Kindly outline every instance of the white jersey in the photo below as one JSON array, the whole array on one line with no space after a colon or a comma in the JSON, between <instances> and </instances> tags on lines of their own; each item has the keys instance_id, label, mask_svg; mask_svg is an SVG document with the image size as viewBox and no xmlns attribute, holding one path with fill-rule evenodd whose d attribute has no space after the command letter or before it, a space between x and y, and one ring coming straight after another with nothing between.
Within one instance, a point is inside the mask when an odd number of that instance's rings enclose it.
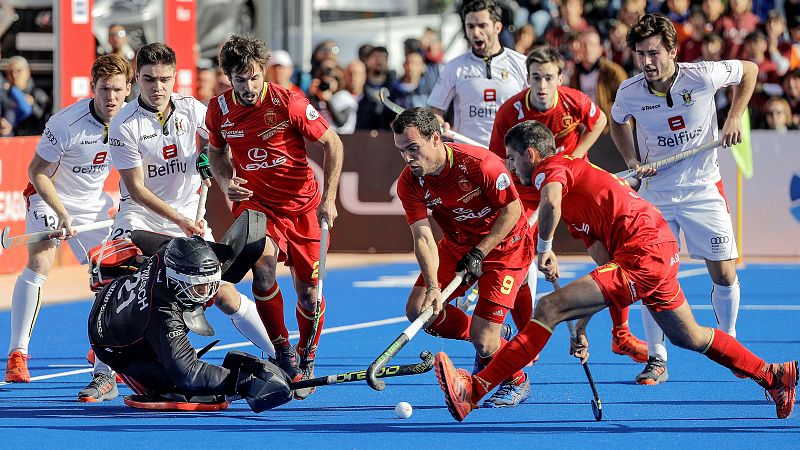
<instances>
[{"instance_id":1,"label":"white jersey","mask_svg":"<svg viewBox=\"0 0 800 450\"><path fill-rule=\"evenodd\" d=\"M196 169L197 148L196 134L207 140L208 133L205 127L206 106L192 97L173 93L171 97L172 109L163 126L156 114L139 99L130 103L117 114L110 124L109 135L110 150L114 166L119 170L142 167L144 175L144 186L163 201L177 209L189 204L197 202L201 178ZM120 188L123 202L129 200L128 192L123 183Z\"/></svg>"},{"instance_id":2,"label":"white jersey","mask_svg":"<svg viewBox=\"0 0 800 450\"><path fill-rule=\"evenodd\" d=\"M452 100L454 112L453 130L488 146L490 140L495 115L498 108L508 99L528 86L526 62L526 56L505 47L499 54L485 59L477 56L470 51L457 57L446 64L428 99L428 106L446 111Z\"/></svg>"},{"instance_id":3,"label":"white jersey","mask_svg":"<svg viewBox=\"0 0 800 450\"><path fill-rule=\"evenodd\" d=\"M678 63L677 75L669 93L673 105L668 105L668 96L654 93L649 87L642 73L620 84L612 110L612 119L622 124L632 117L636 119L637 140L642 163L653 162L718 139L717 117L714 97L718 89L741 82L743 72L742 63L736 59L718 62ZM716 150L701 153L659 170L657 174L646 181L648 191L669 190L684 187L697 187L715 183L720 180Z\"/></svg>"},{"instance_id":4,"label":"white jersey","mask_svg":"<svg viewBox=\"0 0 800 450\"><path fill-rule=\"evenodd\" d=\"M51 163L59 163L51 177L55 190L65 207L78 206L86 202L86 199L97 199L101 197L104 183L109 174L109 147L103 121L94 114L91 108L92 99L83 99L63 109L51 117L36 148L36 153L43 159ZM30 185L26 191L26 198L36 192Z\"/></svg>"}]
</instances>

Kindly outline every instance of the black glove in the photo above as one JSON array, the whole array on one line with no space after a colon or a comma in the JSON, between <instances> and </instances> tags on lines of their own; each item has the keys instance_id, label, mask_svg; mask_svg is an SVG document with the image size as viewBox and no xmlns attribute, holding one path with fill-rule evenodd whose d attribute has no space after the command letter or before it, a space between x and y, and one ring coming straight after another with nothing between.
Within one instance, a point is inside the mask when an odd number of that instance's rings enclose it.
<instances>
[{"instance_id":1,"label":"black glove","mask_svg":"<svg viewBox=\"0 0 800 450\"><path fill-rule=\"evenodd\" d=\"M212 175L210 167L210 163L207 154L200 152L196 160L196 171L200 174L202 179L204 180L212 178Z\"/></svg>"},{"instance_id":2,"label":"black glove","mask_svg":"<svg viewBox=\"0 0 800 450\"><path fill-rule=\"evenodd\" d=\"M476 247L474 247L460 260L456 267L456 272L460 272L465 271L464 277L462 283L464 285L470 285L482 275L482 261L485 257L485 255L481 250Z\"/></svg>"}]
</instances>

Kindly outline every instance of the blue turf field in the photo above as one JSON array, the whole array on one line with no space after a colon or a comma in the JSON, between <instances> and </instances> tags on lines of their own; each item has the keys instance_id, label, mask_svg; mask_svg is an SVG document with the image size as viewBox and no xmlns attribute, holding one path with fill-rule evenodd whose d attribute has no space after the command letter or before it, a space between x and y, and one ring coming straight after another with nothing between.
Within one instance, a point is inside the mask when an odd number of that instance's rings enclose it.
<instances>
[{"instance_id":1,"label":"blue turf field","mask_svg":"<svg viewBox=\"0 0 800 450\"><path fill-rule=\"evenodd\" d=\"M603 403L604 421L594 422L589 402L592 396L579 363L567 355L568 343L566 327L560 326L531 373L533 393L531 399L517 408L475 411L460 425L451 419L432 371L423 375L388 379L385 392L372 391L364 382L322 387L305 401L296 401L255 416L244 402L234 402L227 411L212 413L151 413L127 408L120 398L99 404L77 404L75 395L88 381L86 317L90 304L86 301L42 307L30 349L33 381L26 385L0 385L0 448L149 448L153 447L206 448L225 445L246 448L468 448L580 448L601 443L613 448L681 447L686 448L767 448L777 445L793 447L800 436L800 409L788 420L775 419L774 405L763 397L763 390L750 380L740 380L703 357L670 346L669 383L651 387L635 385L632 380L642 366L610 352L610 319L605 311L597 315L590 326L591 354L590 363ZM326 327L317 361L317 376L365 368L408 324L401 319L408 290L417 272L414 264L395 264L356 269L329 270L325 286L328 303ZM745 345L770 362L800 358L800 294L796 291L800 265L750 264L739 272L742 288L742 303L737 332ZM458 366L472 368L473 349L470 343L439 340L420 332L392 362L413 364L421 350L446 351ZM702 265L684 263L680 280L700 324L715 324L709 298L710 282ZM205 358L220 364L225 351L221 345L234 346L244 340L221 313L214 309L208 313L222 343ZM405 421L394 417L394 404L406 400L414 406L414 415ZM563 264L564 282L589 270L589 264ZM633 332L642 338L640 313L637 305L630 313ZM3 343L7 342L9 312L0 313ZM296 328L293 306L286 309L289 328ZM289 279L280 279L285 298L291 298ZM197 348L211 340L193 335ZM548 284L539 279L540 292L551 290ZM241 350L255 352L255 347L241 343ZM242 283L240 289L250 295L250 285ZM120 387L121 394L131 394L127 388Z\"/></svg>"}]
</instances>

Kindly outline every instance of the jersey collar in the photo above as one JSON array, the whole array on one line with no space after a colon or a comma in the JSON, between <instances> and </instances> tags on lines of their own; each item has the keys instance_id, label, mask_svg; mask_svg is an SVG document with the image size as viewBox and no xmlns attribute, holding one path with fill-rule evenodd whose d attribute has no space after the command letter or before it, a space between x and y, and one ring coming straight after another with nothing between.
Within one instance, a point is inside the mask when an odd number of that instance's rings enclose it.
<instances>
[{"instance_id":1,"label":"jersey collar","mask_svg":"<svg viewBox=\"0 0 800 450\"><path fill-rule=\"evenodd\" d=\"M439 174L432 176L439 176L445 173L449 169L453 167L454 161L454 154L452 148L447 144L443 142L446 152L446 161L443 168Z\"/></svg>"},{"instance_id":2,"label":"jersey collar","mask_svg":"<svg viewBox=\"0 0 800 450\"><path fill-rule=\"evenodd\" d=\"M92 98L89 103L89 110L92 117L96 120L98 124L102 125L104 129L103 132L103 142L105 145L108 141L108 133L109 127L108 123L104 122L99 116L96 112L94 106L94 98Z\"/></svg>"},{"instance_id":3,"label":"jersey collar","mask_svg":"<svg viewBox=\"0 0 800 450\"><path fill-rule=\"evenodd\" d=\"M530 111L536 109L532 105L530 101L531 88L528 89L525 95L525 107ZM553 104L545 111L548 111L552 109L557 105L560 98L560 94L557 88ZM535 110L539 112L545 112L541 111Z\"/></svg>"},{"instance_id":4,"label":"jersey collar","mask_svg":"<svg viewBox=\"0 0 800 450\"><path fill-rule=\"evenodd\" d=\"M234 104L244 106L260 106L266 97L267 93L267 88L268 82L265 81L262 90L261 94L257 101L254 105L245 105L244 103L240 103L237 99L236 93L235 89L231 88L232 98Z\"/></svg>"},{"instance_id":5,"label":"jersey collar","mask_svg":"<svg viewBox=\"0 0 800 450\"><path fill-rule=\"evenodd\" d=\"M650 93L656 96L661 97L665 97L666 99L667 106L671 108L673 106L673 102L672 98L671 91L675 84L680 74L680 70L679 65L675 62L675 73L673 74L670 86L667 92L661 92L654 89L649 82L645 78L645 83L647 88Z\"/></svg>"},{"instance_id":6,"label":"jersey collar","mask_svg":"<svg viewBox=\"0 0 800 450\"><path fill-rule=\"evenodd\" d=\"M483 61L490 61L494 58L499 56L504 53L505 49L505 47L501 45L500 50L496 53L492 55L487 56L483 56L477 55L472 49L470 52L473 56Z\"/></svg>"},{"instance_id":7,"label":"jersey collar","mask_svg":"<svg viewBox=\"0 0 800 450\"><path fill-rule=\"evenodd\" d=\"M167 116L164 116L163 113L153 108L142 100L141 95L137 100L140 107L146 111L154 115L158 119L160 124L162 128L162 132L165 136L169 134L168 119L174 114L175 110L175 106L170 96L169 105L170 110Z\"/></svg>"}]
</instances>

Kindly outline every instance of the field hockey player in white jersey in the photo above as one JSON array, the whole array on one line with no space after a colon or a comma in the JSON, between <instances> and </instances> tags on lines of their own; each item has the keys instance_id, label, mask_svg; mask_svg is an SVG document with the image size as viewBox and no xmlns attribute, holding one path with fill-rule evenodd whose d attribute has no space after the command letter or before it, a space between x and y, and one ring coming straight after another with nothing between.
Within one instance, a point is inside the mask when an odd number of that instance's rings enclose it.
<instances>
[{"instance_id":1,"label":"field hockey player in white jersey","mask_svg":"<svg viewBox=\"0 0 800 450\"><path fill-rule=\"evenodd\" d=\"M176 56L174 50L162 43L151 43L139 49L136 60L136 80L141 94L136 100L125 106L111 123L109 134L110 150L114 166L119 170L124 186L120 208L112 228L112 239L128 239L132 230L143 230L175 237L200 235L209 240L214 240L204 220L195 223L200 197L201 176L195 165L199 154L196 138L198 135L203 146L207 143L208 133L205 127L206 106L192 97L173 93L176 73ZM237 291L233 284L223 282L213 299L215 305L231 319L235 327L248 339L268 355L274 357L274 350L252 300Z\"/></svg>"},{"instance_id":2,"label":"field hockey player in white jersey","mask_svg":"<svg viewBox=\"0 0 800 450\"><path fill-rule=\"evenodd\" d=\"M735 337L735 327L739 306L740 292L735 263L738 256L732 223L718 168L716 150L702 152L660 170L645 169L642 165L720 139L724 148L741 142L742 132L741 117L753 92L758 71L757 66L749 61L729 60L716 62L676 63L677 41L676 29L668 18L655 14L647 14L628 33L627 42L642 72L620 84L612 111L611 132L613 140L629 168L637 169L639 177L643 177L638 194L661 210L677 239L682 229L690 258L704 260L713 283L711 298L719 329ZM649 358L646 368L636 378L637 383L651 385L667 381L666 351L663 333L647 310L643 311ZM727 86L734 86L731 106L721 132L717 128L717 113L714 98L717 91ZM641 160L636 155L630 118L636 120L636 132Z\"/></svg>"},{"instance_id":3,"label":"field hockey player in white jersey","mask_svg":"<svg viewBox=\"0 0 800 450\"><path fill-rule=\"evenodd\" d=\"M72 252L81 263L86 263L88 250L99 244L108 236L109 228L83 232L77 236L73 227L102 221L109 218L109 210L113 205L112 199L103 192L103 185L109 173L110 159L108 153L108 122L124 106L124 100L130 92L133 72L127 60L115 55L105 55L94 61L91 70L91 87L95 97L81 100L65 108L50 118L28 169L30 183L24 193L27 200L26 233L65 228ZM28 244L28 262L16 282L12 296L11 317L11 332L5 382L30 382L27 364L29 343L40 305L43 285L54 263L60 241L54 239ZM106 366L97 368L107 379L111 369ZM110 398L117 397L116 384L105 395Z\"/></svg>"},{"instance_id":4,"label":"field hockey player in white jersey","mask_svg":"<svg viewBox=\"0 0 800 450\"><path fill-rule=\"evenodd\" d=\"M445 133L450 130L450 124L444 122L445 113L452 101L454 112L454 122L451 127L459 133L480 143L487 148L490 140L496 111L505 101L528 86L525 56L501 45L499 39L499 33L503 29L500 20L501 8L492 0L476 0L471 2L464 2L461 13L467 39L471 49L446 64L428 99L428 104L443 125Z\"/></svg>"}]
</instances>

